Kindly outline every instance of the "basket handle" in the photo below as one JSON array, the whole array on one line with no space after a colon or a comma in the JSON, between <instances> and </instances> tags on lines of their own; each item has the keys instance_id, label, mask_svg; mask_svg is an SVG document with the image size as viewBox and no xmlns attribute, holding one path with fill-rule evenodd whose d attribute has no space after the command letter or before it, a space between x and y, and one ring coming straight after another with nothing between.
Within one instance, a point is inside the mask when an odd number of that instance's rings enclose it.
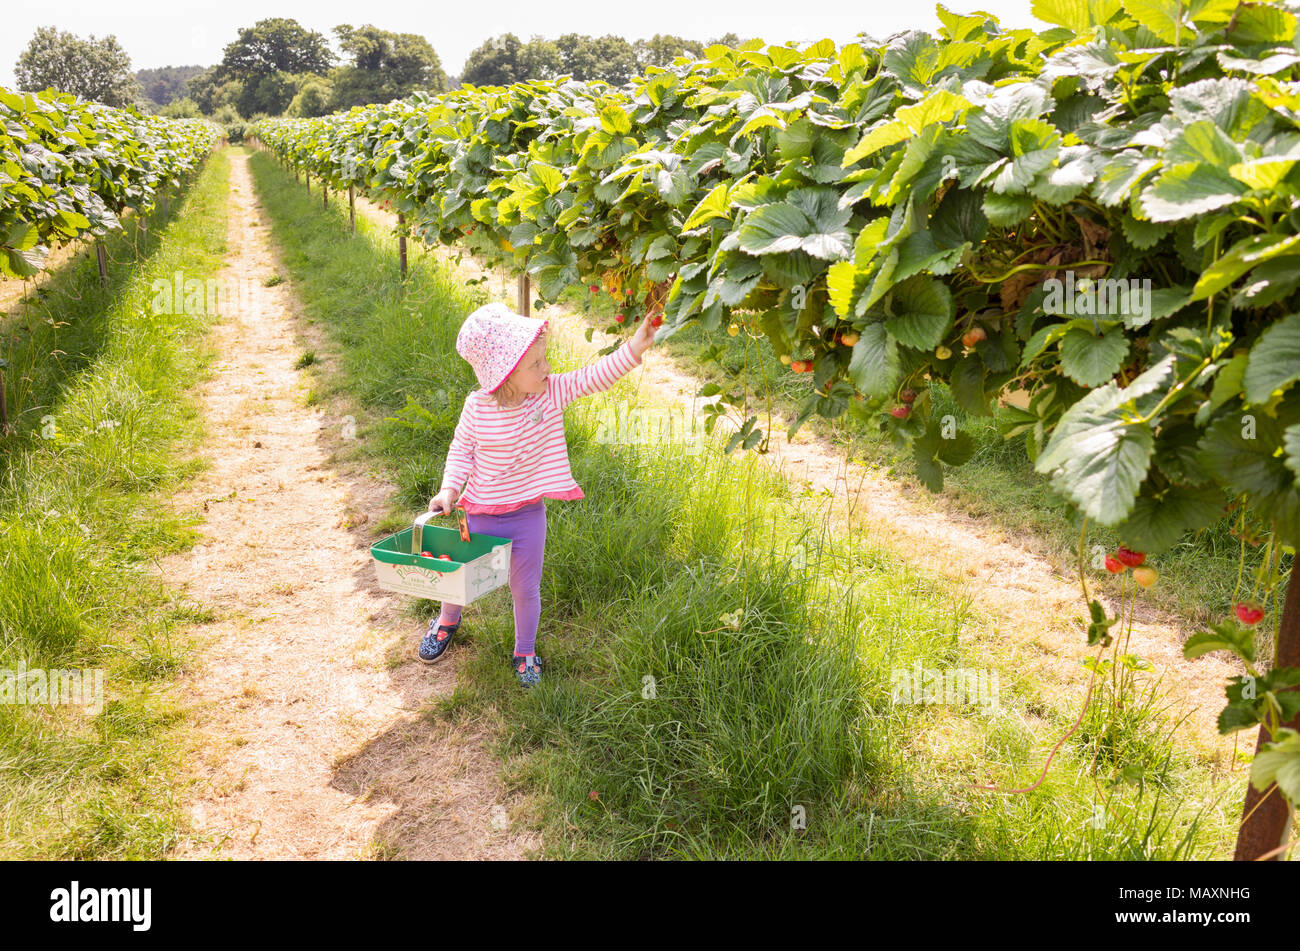
<instances>
[{"instance_id":1,"label":"basket handle","mask_svg":"<svg viewBox=\"0 0 1300 951\"><path fill-rule=\"evenodd\" d=\"M422 543L422 537L423 529L428 520L437 513L426 511L415 518L413 527L412 540L412 555L418 555L423 550ZM453 509L453 513L457 516L460 539L464 542L470 542L470 537L467 516L463 506L456 504Z\"/></svg>"}]
</instances>

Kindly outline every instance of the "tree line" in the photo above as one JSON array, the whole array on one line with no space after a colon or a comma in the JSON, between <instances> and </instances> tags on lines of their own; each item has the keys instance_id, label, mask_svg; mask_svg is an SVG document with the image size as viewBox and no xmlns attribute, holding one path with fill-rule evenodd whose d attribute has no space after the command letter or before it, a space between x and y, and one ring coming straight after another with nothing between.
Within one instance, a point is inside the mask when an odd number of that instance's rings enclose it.
<instances>
[{"instance_id":1,"label":"tree line","mask_svg":"<svg viewBox=\"0 0 1300 951\"><path fill-rule=\"evenodd\" d=\"M342 24L332 29L340 54L325 34L307 29L292 18L267 18L240 30L216 66L170 66L131 73L129 56L114 36L87 39L50 27L38 28L14 69L20 89L36 91L51 87L116 107L135 105L144 111L179 117L204 116L242 130L243 123L262 116L319 116L361 105L406 97L418 90L438 94L465 84L484 86L571 75L578 79L599 79L619 86L653 65L666 65L678 56L699 57L709 44L740 45L741 39L733 32L704 43L665 33L631 41L613 34L597 37L569 32L553 40L534 35L526 42L510 32L489 39L471 53L460 76L448 76L431 44L422 35L382 30L374 26Z\"/></svg>"}]
</instances>

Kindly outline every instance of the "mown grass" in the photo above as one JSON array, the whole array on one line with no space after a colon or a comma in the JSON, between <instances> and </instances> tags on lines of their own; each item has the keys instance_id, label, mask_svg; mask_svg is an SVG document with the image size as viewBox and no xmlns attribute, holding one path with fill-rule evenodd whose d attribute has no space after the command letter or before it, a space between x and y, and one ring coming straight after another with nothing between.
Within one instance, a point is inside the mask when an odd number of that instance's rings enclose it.
<instances>
[{"instance_id":1,"label":"mown grass","mask_svg":"<svg viewBox=\"0 0 1300 951\"><path fill-rule=\"evenodd\" d=\"M1060 565L1076 560L1082 522L1043 476L1036 473L1026 451L1024 437L1004 439L997 422L1008 412L997 406L993 416L973 416L957 405L946 385L937 381L932 387L933 412L937 418L951 414L976 443L975 455L963 467L946 467L944 495L935 502L986 520L1016 537L1030 534L1042 540ZM1227 518L1150 560L1162 574L1162 582L1143 598L1199 623L1222 620L1229 615L1235 598L1248 598L1250 573L1262 561L1263 548L1250 546L1231 534L1233 519ZM766 337L705 331L694 322L662 343L666 351L684 362L704 380L730 388L740 383L757 398L746 413L759 413L759 426L765 425L768 404L791 420L812 389L811 374L795 374L779 362ZM920 488L911 454L899 453L877 422L865 422L847 413L832 421L813 416L806 426L843 448L852 458L883 468ZM571 287L562 294L558 304L585 316L592 327L611 328L617 308L608 293L591 294L586 287ZM1091 562L1097 545L1111 551L1125 540L1114 529L1093 525L1088 530L1088 557ZM1098 589L1119 596L1119 584L1098 568L1091 573ZM1280 619L1281 603L1270 602L1262 629L1275 630ZM703 358L715 346L722 350L716 361ZM1243 563L1244 590L1238 588L1238 570Z\"/></svg>"},{"instance_id":2,"label":"mown grass","mask_svg":"<svg viewBox=\"0 0 1300 951\"><path fill-rule=\"evenodd\" d=\"M1071 700L1026 674L1009 639L1000 639L947 581L918 572L892 551L830 532L819 508L748 456L726 458L711 445L696 454L681 444L613 444L599 440L602 414L631 400L629 380L575 405L566 420L571 461L586 500L550 503L539 652L548 662L542 686L522 692L507 664L514 633L508 592L496 592L465 609L458 688L429 715L492 723L509 785L529 792L533 808L518 820L538 825L549 857L1177 858L1226 854L1243 783L1196 763L1141 702L1115 713L1102 690L1089 729L1067 744L1039 788L1024 796L978 791L971 784L1026 785L1078 711ZM485 297L427 256L413 253L410 279L399 282L393 240L365 217L349 238L345 206L323 210L268 154L255 153L252 170L296 293L338 351L338 370L321 375L321 390L361 401L360 447L398 485L394 510L380 518L377 533L397 527L422 508L438 483L453 426L474 376L453 349L460 320ZM981 669L998 676L998 705L893 703L899 672L913 667ZM550 356L557 369L572 368L580 357L555 345ZM412 614L426 619L437 605L412 601ZM423 626L412 620L409 650ZM723 617L740 611L737 627Z\"/></svg>"},{"instance_id":3,"label":"mown grass","mask_svg":"<svg viewBox=\"0 0 1300 951\"><path fill-rule=\"evenodd\" d=\"M154 279L210 278L220 266L225 249L229 160L220 152L208 160L168 219L157 211L147 231L128 217L125 231L104 238L111 264L109 287L100 287L93 256L69 264L46 284L41 294L0 323L0 352L17 371L5 377L17 430L0 444L0 668L104 670L104 707L0 703L0 854L7 858L158 858L173 845L183 815L170 785L178 767L180 713L165 692L188 651L184 628L204 614L169 591L153 569L154 558L193 543L193 528L164 505L164 494L195 467L179 460L178 451L197 440L202 423L186 392L207 361L202 338L209 316L154 313Z\"/></svg>"}]
</instances>

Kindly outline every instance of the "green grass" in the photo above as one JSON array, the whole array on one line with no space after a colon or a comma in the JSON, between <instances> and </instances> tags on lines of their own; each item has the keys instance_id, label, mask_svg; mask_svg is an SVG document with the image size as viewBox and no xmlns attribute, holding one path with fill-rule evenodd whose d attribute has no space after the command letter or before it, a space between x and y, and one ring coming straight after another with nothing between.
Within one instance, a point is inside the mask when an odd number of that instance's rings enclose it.
<instances>
[{"instance_id":1,"label":"green grass","mask_svg":"<svg viewBox=\"0 0 1300 951\"><path fill-rule=\"evenodd\" d=\"M976 452L969 462L959 468L946 467L944 495L934 501L1001 526L1011 537L1031 534L1042 540L1060 565L1075 562L1082 522L1045 479L1034 471L1022 437L1006 440L997 427L1004 409L989 417L972 416L958 406L942 382L932 386L933 413L937 418L951 414L976 443ZM1145 599L1200 624L1228 617L1235 599L1248 596L1250 573L1262 560L1262 549L1248 546L1230 534L1232 519L1226 519L1150 560L1161 572L1162 582L1143 595ZM799 405L812 392L812 374L794 374L777 360L766 337L755 337L744 331L734 337L725 332L710 333L693 323L660 344L706 381L729 387L741 384L757 398L742 417L758 412L760 426L765 426L768 405L793 420ZM900 454L877 424L864 422L847 413L834 421L814 416L805 426L842 447L851 458L889 469L891 473L920 487L910 454ZM590 294L586 286L566 289L558 303L579 313L600 330L615 327L612 318L617 309L609 294ZM1093 525L1088 532L1089 560L1098 545L1110 551L1124 541L1114 530ZM1091 573L1098 589L1119 596L1120 585L1098 568ZM1280 619L1281 604L1270 602L1261 630L1274 631ZM718 360L702 359L712 345L722 350ZM1237 591L1238 565L1244 562L1244 590ZM1272 656L1270 638L1263 656Z\"/></svg>"},{"instance_id":2,"label":"green grass","mask_svg":"<svg viewBox=\"0 0 1300 951\"><path fill-rule=\"evenodd\" d=\"M163 495L195 467L179 461L178 450L196 443L202 423L186 391L208 361L202 338L209 316L154 313L154 279L208 278L220 267L225 249L229 161L220 152L209 159L168 220L159 214L146 233L128 218L125 231L104 238L111 264L109 287L101 289L92 257L73 261L52 277L39 297L0 324L0 351L19 372L6 377L17 432L0 443L0 668L104 669L106 703L99 713L73 706L0 704L0 854L7 858L162 858L174 842L183 814L172 791L179 764L181 713L167 694L168 683L182 666L187 650L186 627L205 614L167 590L152 566L156 557L192 544L193 528L164 504Z\"/></svg>"},{"instance_id":3,"label":"green grass","mask_svg":"<svg viewBox=\"0 0 1300 951\"><path fill-rule=\"evenodd\" d=\"M523 820L541 828L549 857L1179 858L1227 855L1242 794L1243 775L1223 777L1169 739L1166 721L1141 700L1116 713L1103 689L1087 730L1066 744L1040 788L1023 796L972 790L971 784L1025 785L1078 713L1075 702L1025 673L1016 650L943 579L923 574L887 549L830 532L816 502L766 471L755 456L725 457L710 447L695 455L676 445L613 445L596 440L600 413L632 398L624 380L608 392L574 404L566 423L573 470L588 498L550 504L539 651L549 662L543 685L524 693L507 665L514 632L508 591L499 591L466 608L457 689L427 715L490 725L508 786L527 792L531 806ZM360 402L359 449L397 485L391 513L374 513L377 538L421 511L440 480L446 449L473 372L453 349L459 322L485 295L417 252L407 282L398 281L394 242L366 217L350 239L345 206L325 209L267 155L252 155L254 179L306 313L325 330L339 359L320 364L323 393ZM982 669L998 674L1000 706L901 704L890 700L896 676L911 666ZM410 646L437 605L413 600ZM557 369L573 368L581 358L554 345L550 356ZM742 620L732 629L722 617L738 610Z\"/></svg>"}]
</instances>

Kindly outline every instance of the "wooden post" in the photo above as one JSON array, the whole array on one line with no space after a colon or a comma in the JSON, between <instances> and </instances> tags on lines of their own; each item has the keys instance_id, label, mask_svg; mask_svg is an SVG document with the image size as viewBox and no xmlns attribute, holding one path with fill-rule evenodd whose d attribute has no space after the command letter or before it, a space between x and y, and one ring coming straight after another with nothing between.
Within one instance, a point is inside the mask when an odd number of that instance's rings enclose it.
<instances>
[{"instance_id":1,"label":"wooden post","mask_svg":"<svg viewBox=\"0 0 1300 951\"><path fill-rule=\"evenodd\" d=\"M1234 857L1238 861L1254 860L1287 844L1294 810L1275 786L1266 797L1247 780L1247 789L1243 812L1244 820L1239 830ZM1300 666L1300 583L1293 577L1288 582L1286 598L1278 632L1274 668ZM1256 756L1264 745L1273 739L1267 725L1261 725L1258 733ZM1300 730L1300 713L1280 726ZM1285 856L1273 855L1270 860L1277 861ZM1284 688L1296 691L1299 687Z\"/></svg>"},{"instance_id":2,"label":"wooden post","mask_svg":"<svg viewBox=\"0 0 1300 951\"><path fill-rule=\"evenodd\" d=\"M355 187L350 185L348 191L349 208L350 226L351 234L355 235L356 228L355 223L355 207L354 203L355 197Z\"/></svg>"},{"instance_id":3,"label":"wooden post","mask_svg":"<svg viewBox=\"0 0 1300 951\"><path fill-rule=\"evenodd\" d=\"M527 272L521 272L517 279L517 312L523 316L531 316L531 307L530 278Z\"/></svg>"},{"instance_id":4,"label":"wooden post","mask_svg":"<svg viewBox=\"0 0 1300 951\"><path fill-rule=\"evenodd\" d=\"M404 281L407 276L407 248L404 213L399 213L398 217L399 229L399 249L401 276Z\"/></svg>"},{"instance_id":5,"label":"wooden post","mask_svg":"<svg viewBox=\"0 0 1300 951\"><path fill-rule=\"evenodd\" d=\"M102 238L96 237L95 242L95 246L99 277L103 287L107 288L108 284L108 278L106 254L105 249L102 242Z\"/></svg>"}]
</instances>

